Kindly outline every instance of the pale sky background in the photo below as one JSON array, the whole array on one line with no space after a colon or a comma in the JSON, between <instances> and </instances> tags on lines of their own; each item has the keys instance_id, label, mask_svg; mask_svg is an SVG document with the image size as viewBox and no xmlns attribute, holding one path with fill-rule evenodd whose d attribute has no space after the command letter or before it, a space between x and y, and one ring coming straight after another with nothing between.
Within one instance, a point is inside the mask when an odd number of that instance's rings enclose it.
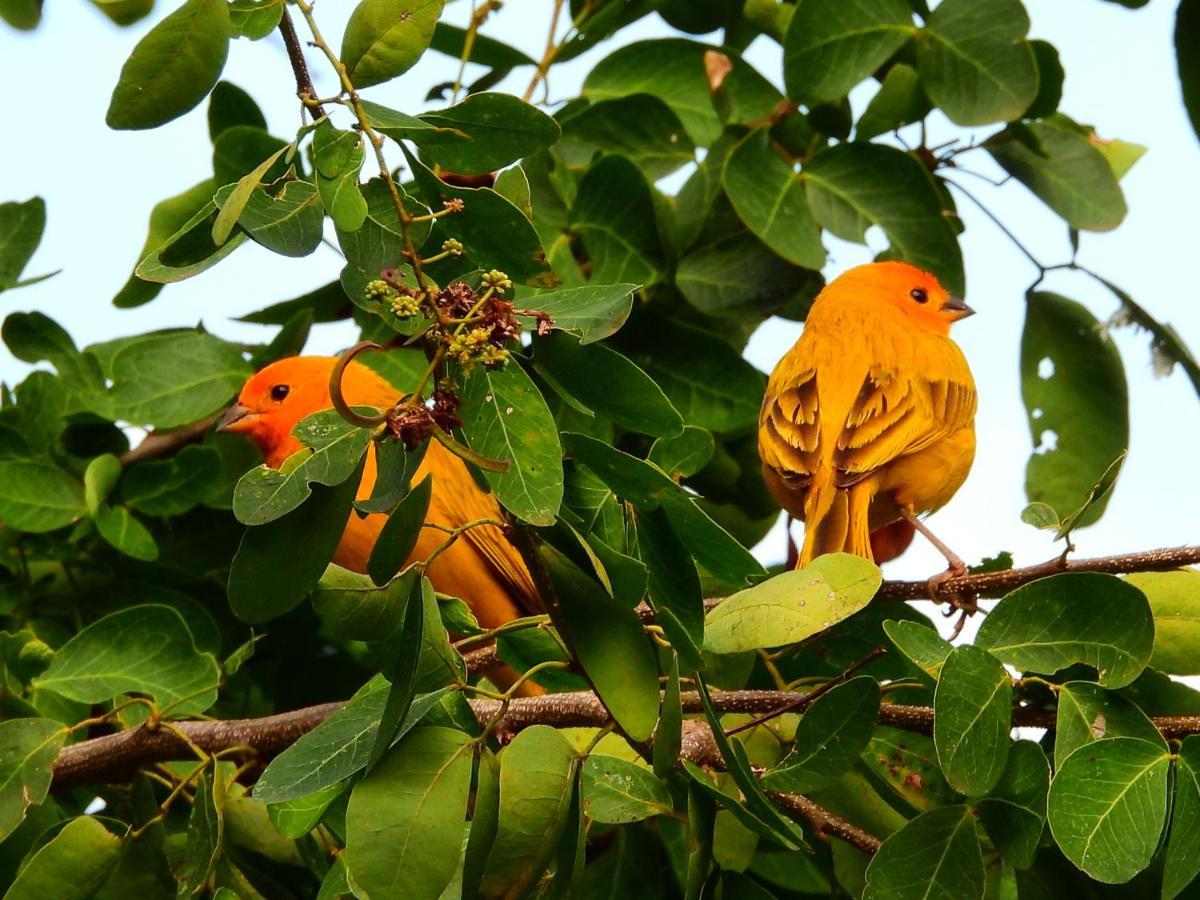
<instances>
[{"instance_id":1,"label":"pale sky background","mask_svg":"<svg viewBox=\"0 0 1200 900\"><path fill-rule=\"evenodd\" d=\"M62 267L60 276L0 297L0 316L19 309L45 312L67 328L80 346L122 335L200 321L220 337L266 341L274 329L237 324L230 319L336 279L341 259L327 247L300 261L281 258L250 243L205 274L166 288L156 301L135 310L117 310L110 302L136 262L151 206L209 175L211 152L203 105L177 121L149 132L110 132L103 117L122 62L139 38L174 5L161 2L150 19L120 30L82 0L50 0L40 29L28 35L0 26L0 70L6 89L8 126L0 140L0 201L42 195L48 203L48 230L26 276ZM1079 260L1120 285L1161 321L1170 322L1194 352L1200 352L1200 292L1195 275L1195 211L1200 208L1200 148L1181 104L1171 36L1175 2L1156 0L1137 12L1100 0L1027 0L1033 35L1057 45L1067 74L1061 110L1106 136L1146 144L1150 150L1123 180L1130 215L1116 232L1084 235ZM932 517L929 525L969 562L1010 549L1020 565L1040 561L1057 552L1048 535L1021 523L1024 469L1032 445L1019 392L1018 358L1025 291L1036 272L1002 234L966 201L959 204L968 229L962 239L970 304L980 313L954 328L979 383L978 454L970 479L948 507ZM1200 440L1200 400L1180 370L1165 380L1152 377L1148 336L1124 329L1116 334L1129 382L1132 415L1130 456L1103 521L1075 535L1081 557L1200 541L1197 480L1191 468ZM277 34L260 42L234 41L223 77L252 91L275 135L291 136L299 120L291 72ZM1069 258L1066 227L1016 181L998 190L976 179L964 179L1045 263ZM510 0L483 31L540 57L551 3L547 0ZM430 51L414 71L365 95L394 108L419 113L428 86L453 79L458 62ZM653 16L551 75L552 100L574 97L588 69L619 45L674 32ZM801 331L796 323L770 320L752 338L747 357L768 372ZM1103 321L1117 309L1117 302L1083 276L1054 272L1044 286L1083 302ZM918 538L911 551L884 570L890 578L924 578L942 569L941 557ZM352 2L323 0L316 12L324 34L337 47ZM746 56L769 80L781 83L779 46L760 37ZM827 278L872 257L869 249L831 240ZM351 327L317 326L307 349L334 353L354 340ZM29 368L0 348L0 380L17 383ZM308 54L319 93L333 93L334 80L315 50ZM943 120L933 125L931 144L955 134L983 138L994 128L959 130ZM961 165L995 176L1000 172L983 150L962 156ZM781 525L758 549L765 562L783 558ZM447 20L465 25L470 4L461 0L447 6ZM531 73L524 68L497 88L521 93ZM857 114L875 89L864 84L851 96Z\"/></svg>"}]
</instances>

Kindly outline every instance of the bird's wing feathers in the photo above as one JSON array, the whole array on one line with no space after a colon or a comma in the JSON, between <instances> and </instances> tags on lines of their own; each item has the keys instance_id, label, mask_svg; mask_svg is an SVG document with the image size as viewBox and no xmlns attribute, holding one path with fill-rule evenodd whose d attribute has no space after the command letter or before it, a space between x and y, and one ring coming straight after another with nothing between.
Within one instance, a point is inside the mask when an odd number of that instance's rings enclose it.
<instances>
[{"instance_id":1,"label":"bird's wing feathers","mask_svg":"<svg viewBox=\"0 0 1200 900\"><path fill-rule=\"evenodd\" d=\"M768 390L760 415L760 442L764 461L777 471L789 487L796 489L805 487L817 468L820 432L816 370L810 368L780 380L782 385L778 391Z\"/></svg>"}]
</instances>

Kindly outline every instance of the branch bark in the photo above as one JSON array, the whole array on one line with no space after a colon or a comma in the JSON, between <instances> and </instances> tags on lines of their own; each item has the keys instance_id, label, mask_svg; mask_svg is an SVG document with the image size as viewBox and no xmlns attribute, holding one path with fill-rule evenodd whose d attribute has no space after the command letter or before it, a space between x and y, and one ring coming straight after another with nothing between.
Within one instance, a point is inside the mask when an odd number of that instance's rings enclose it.
<instances>
[{"instance_id":1,"label":"branch bark","mask_svg":"<svg viewBox=\"0 0 1200 900\"><path fill-rule=\"evenodd\" d=\"M140 444L119 457L120 462L124 467L138 462L170 455L186 445L200 441L204 435L216 422L222 414L223 410L202 420L166 432L154 431L147 435Z\"/></svg>"},{"instance_id":2,"label":"branch bark","mask_svg":"<svg viewBox=\"0 0 1200 900\"><path fill-rule=\"evenodd\" d=\"M305 107L312 113L316 120L326 115L322 105L316 102L317 96L298 36L289 12L285 6L279 25L296 83L297 93Z\"/></svg>"}]
</instances>

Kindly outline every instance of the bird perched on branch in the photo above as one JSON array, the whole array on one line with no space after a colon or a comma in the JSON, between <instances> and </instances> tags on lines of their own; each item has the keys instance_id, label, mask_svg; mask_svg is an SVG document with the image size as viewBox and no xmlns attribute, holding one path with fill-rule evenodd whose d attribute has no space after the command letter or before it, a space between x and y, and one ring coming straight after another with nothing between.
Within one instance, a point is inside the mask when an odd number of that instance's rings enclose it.
<instances>
[{"instance_id":1,"label":"bird perched on branch","mask_svg":"<svg viewBox=\"0 0 1200 900\"><path fill-rule=\"evenodd\" d=\"M897 539L906 547L904 528L920 530L946 555L952 571L966 570L960 561L918 521L917 516L943 506L963 484L974 458L976 391L967 361L948 334L951 324L974 313L963 301L948 294L934 276L905 263L888 261L864 265L847 271L820 291L807 317L802 335L772 372L760 412L758 438L765 480L773 496L790 514L805 521L805 539L797 562L802 567L821 554L842 551L873 559L872 532L879 547L890 545L887 557L895 555Z\"/></svg>"},{"instance_id":2,"label":"bird perched on branch","mask_svg":"<svg viewBox=\"0 0 1200 900\"><path fill-rule=\"evenodd\" d=\"M307 415L333 407L328 383L337 360L331 357L292 357L273 363L251 377L219 427L222 431L247 435L263 455L267 465L276 468L303 446L291 431ZM484 628L493 628L541 608L537 592L523 559L498 526L482 525L467 529L448 549L439 554L426 573L437 591L464 599ZM461 459L433 440L412 480L415 485L431 474L434 478L426 521L451 529L479 519L502 517L497 500L478 486ZM332 561L355 572L365 572L368 559L387 517L379 513L362 516L352 510ZM368 367L353 361L345 369L341 382L345 402L355 406L393 407L399 391ZM424 527L409 561L425 559L448 538L446 530ZM369 452L356 498L369 498L378 473L374 447Z\"/></svg>"}]
</instances>

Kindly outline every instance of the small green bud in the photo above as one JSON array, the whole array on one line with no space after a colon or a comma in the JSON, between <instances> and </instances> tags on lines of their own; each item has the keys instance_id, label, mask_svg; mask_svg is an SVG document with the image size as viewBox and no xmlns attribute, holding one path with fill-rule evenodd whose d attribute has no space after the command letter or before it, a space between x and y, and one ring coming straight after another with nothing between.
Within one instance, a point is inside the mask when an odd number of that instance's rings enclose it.
<instances>
[{"instance_id":1,"label":"small green bud","mask_svg":"<svg viewBox=\"0 0 1200 900\"><path fill-rule=\"evenodd\" d=\"M368 283L364 290L364 295L367 301L381 301L386 299L394 293L391 287L384 281L379 278Z\"/></svg>"},{"instance_id":2,"label":"small green bud","mask_svg":"<svg viewBox=\"0 0 1200 900\"><path fill-rule=\"evenodd\" d=\"M462 255L464 251L463 243L453 238L449 238L443 242L441 249L452 257L458 257Z\"/></svg>"},{"instance_id":3,"label":"small green bud","mask_svg":"<svg viewBox=\"0 0 1200 900\"><path fill-rule=\"evenodd\" d=\"M486 287L490 287L499 292L503 292L512 288L513 284L507 273L494 269L486 273L482 277L482 282Z\"/></svg>"}]
</instances>

